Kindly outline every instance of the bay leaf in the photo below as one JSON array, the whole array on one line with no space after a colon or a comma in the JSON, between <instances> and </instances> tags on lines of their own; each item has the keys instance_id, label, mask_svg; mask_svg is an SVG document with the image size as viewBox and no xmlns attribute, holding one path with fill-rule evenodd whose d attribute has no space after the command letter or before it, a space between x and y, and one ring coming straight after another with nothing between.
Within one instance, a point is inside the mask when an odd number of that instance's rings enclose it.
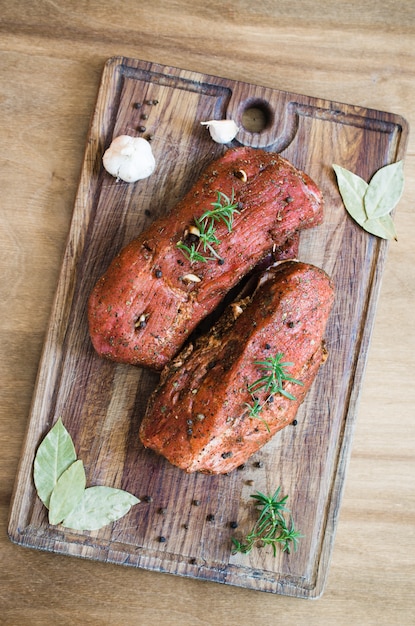
<instances>
[{"instance_id":1,"label":"bay leaf","mask_svg":"<svg viewBox=\"0 0 415 626\"><path fill-rule=\"evenodd\" d=\"M368 187L368 183L359 176L344 168L334 163L333 168L336 174L339 189L345 208L354 220L361 226L367 219L364 202L364 197Z\"/></svg>"},{"instance_id":2,"label":"bay leaf","mask_svg":"<svg viewBox=\"0 0 415 626\"><path fill-rule=\"evenodd\" d=\"M140 502L134 495L126 491L110 487L100 486L88 487L84 492L82 500L77 505L65 518L62 523L67 528L78 530L97 530L108 524L116 521L125 515L130 510L132 506Z\"/></svg>"},{"instance_id":3,"label":"bay leaf","mask_svg":"<svg viewBox=\"0 0 415 626\"><path fill-rule=\"evenodd\" d=\"M82 500L85 489L86 479L83 463L81 460L76 460L69 468L63 472L57 481L50 497L49 506L49 523L54 525L61 523L64 519L79 503Z\"/></svg>"},{"instance_id":4,"label":"bay leaf","mask_svg":"<svg viewBox=\"0 0 415 626\"><path fill-rule=\"evenodd\" d=\"M398 161L381 168L374 174L369 183L364 199L365 209L368 219L373 220L384 216L390 213L398 203L403 193L404 184L403 161Z\"/></svg>"},{"instance_id":5,"label":"bay leaf","mask_svg":"<svg viewBox=\"0 0 415 626\"><path fill-rule=\"evenodd\" d=\"M72 439L63 424L60 417L40 444L37 451L34 462L34 482L39 497L47 508L49 508L50 497L60 476L77 458Z\"/></svg>"},{"instance_id":6,"label":"bay leaf","mask_svg":"<svg viewBox=\"0 0 415 626\"><path fill-rule=\"evenodd\" d=\"M394 223L390 215L386 215L375 219L369 219L363 224L363 228L368 232L375 235L388 240L393 239L397 241L397 234L395 228Z\"/></svg>"}]
</instances>

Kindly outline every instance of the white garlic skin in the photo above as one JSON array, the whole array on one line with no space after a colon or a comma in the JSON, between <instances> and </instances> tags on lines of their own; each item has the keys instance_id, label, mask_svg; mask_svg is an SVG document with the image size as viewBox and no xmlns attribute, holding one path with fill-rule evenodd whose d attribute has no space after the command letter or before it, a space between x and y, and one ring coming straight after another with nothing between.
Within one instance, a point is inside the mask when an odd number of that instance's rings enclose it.
<instances>
[{"instance_id":1,"label":"white garlic skin","mask_svg":"<svg viewBox=\"0 0 415 626\"><path fill-rule=\"evenodd\" d=\"M117 178L129 183L149 177L153 172L156 166L156 162L149 142L141 137L133 137L126 135L120 135L114 139L109 147L105 152L103 156L103 163L104 167L108 173Z\"/></svg>"},{"instance_id":2,"label":"white garlic skin","mask_svg":"<svg viewBox=\"0 0 415 626\"><path fill-rule=\"evenodd\" d=\"M239 128L233 120L210 120L205 122L201 122L202 126L207 126L212 139L216 142L223 144L228 143L234 139L238 132Z\"/></svg>"}]
</instances>

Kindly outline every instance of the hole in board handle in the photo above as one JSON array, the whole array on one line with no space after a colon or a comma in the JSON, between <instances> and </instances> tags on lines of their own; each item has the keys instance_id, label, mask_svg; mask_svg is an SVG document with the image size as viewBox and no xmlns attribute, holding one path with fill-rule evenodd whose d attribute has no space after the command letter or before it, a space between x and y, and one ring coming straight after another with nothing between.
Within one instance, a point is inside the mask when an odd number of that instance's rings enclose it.
<instances>
[{"instance_id":1,"label":"hole in board handle","mask_svg":"<svg viewBox=\"0 0 415 626\"><path fill-rule=\"evenodd\" d=\"M254 100L249 102L249 103L243 111L241 118L242 125L246 131L253 133L260 133L272 126L274 115L268 103L263 100Z\"/></svg>"}]
</instances>

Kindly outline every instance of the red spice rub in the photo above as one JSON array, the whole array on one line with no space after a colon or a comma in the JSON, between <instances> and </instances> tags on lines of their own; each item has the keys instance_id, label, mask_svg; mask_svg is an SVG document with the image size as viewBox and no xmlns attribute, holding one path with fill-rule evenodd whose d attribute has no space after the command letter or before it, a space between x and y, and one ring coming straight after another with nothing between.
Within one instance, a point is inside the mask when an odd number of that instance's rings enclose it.
<instances>
[{"instance_id":1,"label":"red spice rub","mask_svg":"<svg viewBox=\"0 0 415 626\"><path fill-rule=\"evenodd\" d=\"M274 249L283 246L287 239L296 238L300 230L317 225L322 221L323 203L321 193L312 180L279 155L246 147L231 149L208 167L194 186L167 216L160 218L121 251L95 286L89 300L88 314L90 335L95 348L100 355L115 361L146 366L159 371L176 354L198 323L214 309L232 287ZM216 235L221 243L215 248L224 263L213 260L191 264L176 244L183 239L186 228L216 202L218 190L230 197L234 194L240 212L234 215L232 232L228 232L226 224L216 222ZM201 282L193 282L186 279L189 274L196 275Z\"/></svg>"},{"instance_id":2,"label":"red spice rub","mask_svg":"<svg viewBox=\"0 0 415 626\"><path fill-rule=\"evenodd\" d=\"M334 300L334 291L330 279L324 271L314 266L294 261L286 261L267 271L254 295L238 304L231 305L218 324L206 335L198 339L195 346L189 345L163 370L159 386L152 395L140 429L140 437L143 444L164 456L172 463L188 472L227 473L243 463L278 431L292 422L327 354L323 339L327 320ZM277 393L271 402L265 402L268 395L264 389L253 392L259 403L265 403L258 417L251 417L246 403L252 404L252 393L247 389L264 374L256 363L274 357L279 353L283 353L283 361L294 363L286 370L290 376L302 382L302 386L292 382L285 382L283 388L295 397L295 401Z\"/></svg>"}]
</instances>

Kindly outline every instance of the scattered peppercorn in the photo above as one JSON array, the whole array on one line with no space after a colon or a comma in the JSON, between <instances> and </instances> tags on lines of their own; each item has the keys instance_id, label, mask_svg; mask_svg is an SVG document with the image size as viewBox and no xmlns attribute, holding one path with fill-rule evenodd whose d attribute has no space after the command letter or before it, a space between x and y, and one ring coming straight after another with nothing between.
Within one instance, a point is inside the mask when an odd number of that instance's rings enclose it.
<instances>
[{"instance_id":1,"label":"scattered peppercorn","mask_svg":"<svg viewBox=\"0 0 415 626\"><path fill-rule=\"evenodd\" d=\"M245 464L241 464L241 465L237 467L237 470L241 470L245 469L246 465Z\"/></svg>"},{"instance_id":2,"label":"scattered peppercorn","mask_svg":"<svg viewBox=\"0 0 415 626\"><path fill-rule=\"evenodd\" d=\"M192 557L193 558L189 559L189 564L195 565L197 562L196 558Z\"/></svg>"},{"instance_id":3,"label":"scattered peppercorn","mask_svg":"<svg viewBox=\"0 0 415 626\"><path fill-rule=\"evenodd\" d=\"M146 208L144 212L147 217L150 217L151 215L151 211L147 209Z\"/></svg>"},{"instance_id":4,"label":"scattered peppercorn","mask_svg":"<svg viewBox=\"0 0 415 626\"><path fill-rule=\"evenodd\" d=\"M135 103L133 104L135 105L133 105L135 109L140 109L142 105L140 104L142 103L137 102Z\"/></svg>"},{"instance_id":5,"label":"scattered peppercorn","mask_svg":"<svg viewBox=\"0 0 415 626\"><path fill-rule=\"evenodd\" d=\"M157 278L161 278L162 276L162 271L159 269L158 268L155 272L156 279Z\"/></svg>"},{"instance_id":6,"label":"scattered peppercorn","mask_svg":"<svg viewBox=\"0 0 415 626\"><path fill-rule=\"evenodd\" d=\"M141 119L146 120L148 119L148 115L146 114L142 114L141 117Z\"/></svg>"},{"instance_id":7,"label":"scattered peppercorn","mask_svg":"<svg viewBox=\"0 0 415 626\"><path fill-rule=\"evenodd\" d=\"M153 500L152 496L147 495L143 497L143 501L148 502L152 502Z\"/></svg>"},{"instance_id":8,"label":"scattered peppercorn","mask_svg":"<svg viewBox=\"0 0 415 626\"><path fill-rule=\"evenodd\" d=\"M200 506L201 503L200 500L196 499L194 499L192 503L195 506Z\"/></svg>"},{"instance_id":9,"label":"scattered peppercorn","mask_svg":"<svg viewBox=\"0 0 415 626\"><path fill-rule=\"evenodd\" d=\"M229 524L232 529L236 529L238 527L238 523L235 521L231 521L233 522L229 522L231 523Z\"/></svg>"},{"instance_id":10,"label":"scattered peppercorn","mask_svg":"<svg viewBox=\"0 0 415 626\"><path fill-rule=\"evenodd\" d=\"M215 515L213 514L208 514L206 518L207 521L214 521L215 519Z\"/></svg>"},{"instance_id":11,"label":"scattered peppercorn","mask_svg":"<svg viewBox=\"0 0 415 626\"><path fill-rule=\"evenodd\" d=\"M162 543L166 542L166 537L162 536L159 537L159 542Z\"/></svg>"},{"instance_id":12,"label":"scattered peppercorn","mask_svg":"<svg viewBox=\"0 0 415 626\"><path fill-rule=\"evenodd\" d=\"M137 127L137 130L140 132L144 132L146 131L146 127L142 125L141 125Z\"/></svg>"},{"instance_id":13,"label":"scattered peppercorn","mask_svg":"<svg viewBox=\"0 0 415 626\"><path fill-rule=\"evenodd\" d=\"M254 463L254 466L258 468L262 468L264 465L265 464L261 461L258 461Z\"/></svg>"},{"instance_id":14,"label":"scattered peppercorn","mask_svg":"<svg viewBox=\"0 0 415 626\"><path fill-rule=\"evenodd\" d=\"M160 514L164 515L167 511L168 510L164 507L160 507L158 511Z\"/></svg>"},{"instance_id":15,"label":"scattered peppercorn","mask_svg":"<svg viewBox=\"0 0 415 626\"><path fill-rule=\"evenodd\" d=\"M223 459L229 458L233 456L233 455L232 451L228 451L228 452L221 453L223 454L221 455Z\"/></svg>"},{"instance_id":16,"label":"scattered peppercorn","mask_svg":"<svg viewBox=\"0 0 415 626\"><path fill-rule=\"evenodd\" d=\"M225 262L225 260L221 258L218 260L218 265L223 265Z\"/></svg>"},{"instance_id":17,"label":"scattered peppercorn","mask_svg":"<svg viewBox=\"0 0 415 626\"><path fill-rule=\"evenodd\" d=\"M267 350L271 349L271 345L268 343L266 344L265 345L265 349Z\"/></svg>"},{"instance_id":18,"label":"scattered peppercorn","mask_svg":"<svg viewBox=\"0 0 415 626\"><path fill-rule=\"evenodd\" d=\"M298 423L299 422L295 419L294 419L291 424L294 426L296 426Z\"/></svg>"}]
</instances>

